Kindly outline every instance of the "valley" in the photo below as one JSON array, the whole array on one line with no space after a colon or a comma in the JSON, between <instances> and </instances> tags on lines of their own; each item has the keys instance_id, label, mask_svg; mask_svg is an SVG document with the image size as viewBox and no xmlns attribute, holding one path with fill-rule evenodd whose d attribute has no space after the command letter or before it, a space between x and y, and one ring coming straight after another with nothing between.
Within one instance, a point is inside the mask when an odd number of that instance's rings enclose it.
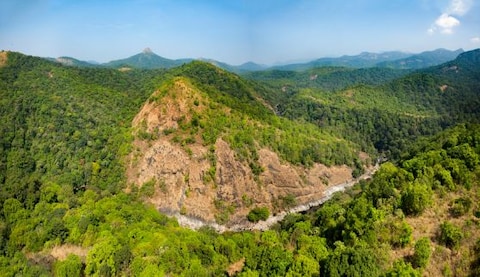
<instances>
[{"instance_id":1,"label":"valley","mask_svg":"<svg viewBox=\"0 0 480 277\"><path fill-rule=\"evenodd\" d=\"M340 193L357 184L362 180L366 180L371 178L379 168L380 164L377 164L362 175L353 180L349 180L343 183L330 185L329 187L322 192L322 196L305 203L288 208L288 210L279 212L278 214L270 215L267 219L255 223L251 222L246 222L234 224L230 226L226 226L211 222L206 222L200 219L186 216L179 213L166 212L161 211L168 215L176 218L181 226L187 227L196 230L207 227L207 228L211 228L220 233L229 232L252 231L256 230L265 231L282 221L288 214L305 212L317 207L318 207L333 197L335 193Z\"/></svg>"},{"instance_id":2,"label":"valley","mask_svg":"<svg viewBox=\"0 0 480 277\"><path fill-rule=\"evenodd\" d=\"M480 204L480 49L464 52L459 50L456 57L433 65L396 68L406 56L380 61L390 66L365 65L355 59L372 56L343 57L344 64L293 65L289 68L264 68L250 64L229 71L205 61L180 59L161 68L155 65L167 62L148 50L135 56L109 66L91 66L69 58L51 60L3 50L0 55L0 144L0 270L4 276L397 276L476 276L479 272Z\"/></svg>"}]
</instances>

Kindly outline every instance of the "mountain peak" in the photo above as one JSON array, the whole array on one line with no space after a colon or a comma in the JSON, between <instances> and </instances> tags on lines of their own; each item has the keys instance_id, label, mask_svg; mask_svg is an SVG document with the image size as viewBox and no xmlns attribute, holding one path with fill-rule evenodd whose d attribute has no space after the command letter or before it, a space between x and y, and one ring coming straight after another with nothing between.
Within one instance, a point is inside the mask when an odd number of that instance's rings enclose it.
<instances>
[{"instance_id":1,"label":"mountain peak","mask_svg":"<svg viewBox=\"0 0 480 277\"><path fill-rule=\"evenodd\" d=\"M160 56L154 53L151 49L147 47L140 53L134 55L128 58L117 60L111 61L103 65L110 67L119 67L128 66L136 68L150 69L169 68L181 65L187 62L189 60L171 60Z\"/></svg>"},{"instance_id":2,"label":"mountain peak","mask_svg":"<svg viewBox=\"0 0 480 277\"><path fill-rule=\"evenodd\" d=\"M141 52L144 54L153 54L153 51L148 47L146 48Z\"/></svg>"}]
</instances>

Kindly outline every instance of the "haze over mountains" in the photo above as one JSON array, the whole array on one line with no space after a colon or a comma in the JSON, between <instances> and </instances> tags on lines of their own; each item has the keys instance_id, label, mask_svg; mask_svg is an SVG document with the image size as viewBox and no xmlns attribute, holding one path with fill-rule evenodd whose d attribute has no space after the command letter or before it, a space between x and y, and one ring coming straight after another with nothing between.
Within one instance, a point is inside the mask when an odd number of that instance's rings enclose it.
<instances>
[{"instance_id":1,"label":"haze over mountains","mask_svg":"<svg viewBox=\"0 0 480 277\"><path fill-rule=\"evenodd\" d=\"M231 65L223 62L210 59L200 59L232 72L239 73L251 71L259 71L269 69L300 71L311 69L317 67L328 66L358 68L378 67L400 69L419 69L437 65L455 59L459 54L463 52L463 49L458 49L454 51L440 48L432 51L427 51L416 54L396 51L377 53L363 52L357 55L328 58L322 58L304 63L287 64L278 66L259 65L254 62L249 62L239 65ZM140 53L124 59L116 60L101 64L95 64L68 57L62 57L55 59L51 59L67 65L84 66L98 66L118 68L121 67L129 67L145 69L167 69L187 63L193 60L192 58L177 59L173 60L155 54L150 48L146 48Z\"/></svg>"}]
</instances>

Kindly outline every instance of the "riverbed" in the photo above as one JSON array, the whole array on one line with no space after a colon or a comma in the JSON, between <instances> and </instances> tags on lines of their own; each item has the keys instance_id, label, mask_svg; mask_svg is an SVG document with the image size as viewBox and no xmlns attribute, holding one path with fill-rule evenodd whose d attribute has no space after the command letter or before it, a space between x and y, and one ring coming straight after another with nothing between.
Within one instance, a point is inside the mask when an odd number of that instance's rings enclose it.
<instances>
[{"instance_id":1,"label":"riverbed","mask_svg":"<svg viewBox=\"0 0 480 277\"><path fill-rule=\"evenodd\" d=\"M376 165L359 177L340 184L333 185L326 189L323 196L320 198L294 207L290 209L271 216L266 220L254 223L246 221L246 222L229 226L220 225L216 223L207 222L194 218L182 215L179 213L172 213L167 215L175 217L181 226L197 230L203 227L209 227L220 233L228 231L237 232L251 230L267 230L277 223L283 220L289 213L295 213L304 212L321 205L332 198L336 192L342 192L358 183L362 180L370 179L380 167L379 162Z\"/></svg>"}]
</instances>

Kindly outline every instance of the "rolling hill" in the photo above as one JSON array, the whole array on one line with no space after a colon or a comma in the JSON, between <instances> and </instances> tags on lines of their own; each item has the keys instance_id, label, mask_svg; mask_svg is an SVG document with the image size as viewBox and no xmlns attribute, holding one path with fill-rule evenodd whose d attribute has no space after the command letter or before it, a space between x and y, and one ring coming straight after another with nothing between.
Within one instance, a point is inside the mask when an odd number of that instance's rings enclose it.
<instances>
[{"instance_id":1,"label":"rolling hill","mask_svg":"<svg viewBox=\"0 0 480 277\"><path fill-rule=\"evenodd\" d=\"M430 67L455 59L464 50L460 49L453 51L442 49L438 49L431 51L427 51L417 54L406 53L397 51L378 53L364 52L357 55L331 58L321 58L305 63L298 63L273 66L263 65L252 62L247 62L240 65L231 65L227 63L210 59L198 59L208 62L228 71L239 74L247 74L251 72L268 70L293 71L306 71L321 67L342 67L358 69L375 67L412 70ZM82 61L70 57L48 58L48 60L60 62L66 65L85 67L99 66L117 68L124 67L142 69L169 69L196 60L192 58L177 59L175 60L162 57L154 53L150 48L146 48L142 52L127 58L116 60L101 64Z\"/></svg>"},{"instance_id":2,"label":"rolling hill","mask_svg":"<svg viewBox=\"0 0 480 277\"><path fill-rule=\"evenodd\" d=\"M64 65L70 66L81 67L95 67L100 65L98 63L94 63L83 61L70 57L59 57L57 58L48 58L48 60L60 63Z\"/></svg>"},{"instance_id":3,"label":"rolling hill","mask_svg":"<svg viewBox=\"0 0 480 277\"><path fill-rule=\"evenodd\" d=\"M475 62L478 58L478 50L473 50L459 55L457 59L434 67L414 72L375 68L354 70L341 68L320 68L314 76L311 72L268 71L245 76L264 83L275 92L275 97L267 98L276 107L277 113L292 119L299 118L315 123L334 132L340 132L350 139L362 145L367 149L373 145L377 150L397 152L396 148L421 134L433 134L443 127L466 121L477 121L479 95L478 66ZM383 122L378 125L374 122Z\"/></svg>"},{"instance_id":4,"label":"rolling hill","mask_svg":"<svg viewBox=\"0 0 480 277\"><path fill-rule=\"evenodd\" d=\"M193 61L167 69L150 69L71 66L14 52L0 52L0 155L0 272L6 276L230 276L437 276L442 275L475 276L479 273L480 162L479 133L480 49L461 53L456 59L436 66L414 71L325 67L302 72L272 70L254 74L236 75L207 62ZM176 219L165 215L184 216L191 220L227 226L264 220L275 214L324 195L325 190L359 175L371 165L378 155L388 159L371 179L361 181L346 193L336 195L322 206L302 214L291 213L269 230L218 233L207 226L196 231L181 227Z\"/></svg>"},{"instance_id":5,"label":"rolling hill","mask_svg":"<svg viewBox=\"0 0 480 277\"><path fill-rule=\"evenodd\" d=\"M407 53L396 51L390 51L392 52L377 53L365 52L355 55L350 56L346 55L340 57L326 58L320 58L306 63L292 64L275 67L275 69L284 70L289 70L300 71L317 67L329 66L358 68L373 67L377 64L381 62L390 61L405 58L411 55Z\"/></svg>"},{"instance_id":6,"label":"rolling hill","mask_svg":"<svg viewBox=\"0 0 480 277\"><path fill-rule=\"evenodd\" d=\"M426 51L418 54L414 54L394 51L379 53L364 52L357 55L349 56L344 56L332 58L322 58L305 63L291 64L273 67L272 69L285 70L302 71L318 67L332 66L339 67L364 68L375 67L401 69L418 69L438 65L454 59L461 53L463 52L463 49L458 49L453 51L445 49L437 49L432 51Z\"/></svg>"},{"instance_id":7,"label":"rolling hill","mask_svg":"<svg viewBox=\"0 0 480 277\"><path fill-rule=\"evenodd\" d=\"M443 49L435 49L437 50L423 52L419 54L412 55L412 56L397 60L391 61L387 61L381 62L376 64L377 67L384 67L402 69L418 69L425 68L438 65L455 59L458 55L464 52L462 48L454 51Z\"/></svg>"}]
</instances>

